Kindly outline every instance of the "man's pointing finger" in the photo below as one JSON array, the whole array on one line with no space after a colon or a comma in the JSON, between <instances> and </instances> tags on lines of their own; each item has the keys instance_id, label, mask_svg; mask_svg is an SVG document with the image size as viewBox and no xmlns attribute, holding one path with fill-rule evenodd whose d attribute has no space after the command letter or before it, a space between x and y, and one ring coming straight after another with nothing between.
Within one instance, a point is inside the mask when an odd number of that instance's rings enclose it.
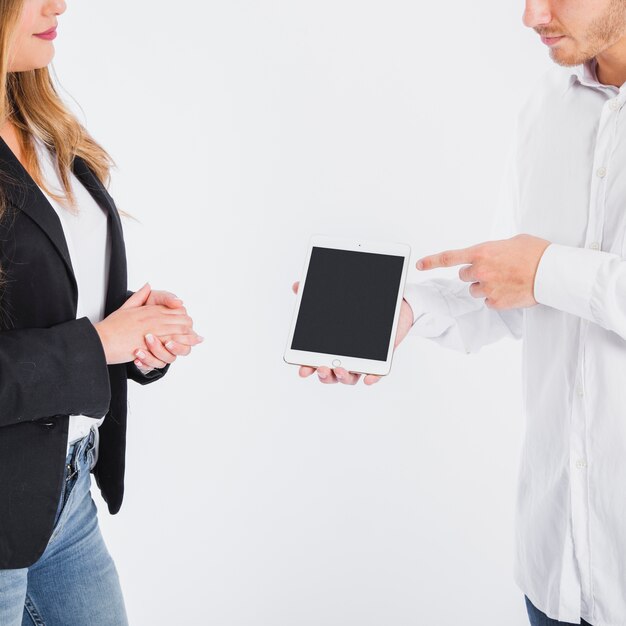
<instances>
[{"instance_id":1,"label":"man's pointing finger","mask_svg":"<svg viewBox=\"0 0 626 626\"><path fill-rule=\"evenodd\" d=\"M467 249L450 250L424 257L417 261L416 266L417 270L427 270L442 267L448 267L463 264L471 264L474 260L473 248L465 248Z\"/></svg>"}]
</instances>

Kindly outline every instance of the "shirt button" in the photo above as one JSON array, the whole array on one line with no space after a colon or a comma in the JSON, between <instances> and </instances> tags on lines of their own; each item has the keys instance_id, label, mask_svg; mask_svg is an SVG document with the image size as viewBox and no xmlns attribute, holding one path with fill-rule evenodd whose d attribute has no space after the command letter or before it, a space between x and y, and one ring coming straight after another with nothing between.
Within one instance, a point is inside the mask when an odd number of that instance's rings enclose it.
<instances>
[{"instance_id":1,"label":"shirt button","mask_svg":"<svg viewBox=\"0 0 626 626\"><path fill-rule=\"evenodd\" d=\"M609 105L610 109L614 111L618 110L620 107L620 103L618 99L616 98L611 100L610 99Z\"/></svg>"},{"instance_id":2,"label":"shirt button","mask_svg":"<svg viewBox=\"0 0 626 626\"><path fill-rule=\"evenodd\" d=\"M577 387L577 394L579 397L583 397L584 394L583 389L584 388L580 387L581 386Z\"/></svg>"},{"instance_id":3,"label":"shirt button","mask_svg":"<svg viewBox=\"0 0 626 626\"><path fill-rule=\"evenodd\" d=\"M583 469L587 467L587 464L585 459L578 459L576 462L576 467L579 469Z\"/></svg>"},{"instance_id":4,"label":"shirt button","mask_svg":"<svg viewBox=\"0 0 626 626\"><path fill-rule=\"evenodd\" d=\"M599 250L600 248L600 244L597 242L594 242L590 243L589 247L594 250Z\"/></svg>"},{"instance_id":5,"label":"shirt button","mask_svg":"<svg viewBox=\"0 0 626 626\"><path fill-rule=\"evenodd\" d=\"M606 168L604 167L600 167L597 171L596 173L598 177L603 178L606 176L607 172Z\"/></svg>"}]
</instances>

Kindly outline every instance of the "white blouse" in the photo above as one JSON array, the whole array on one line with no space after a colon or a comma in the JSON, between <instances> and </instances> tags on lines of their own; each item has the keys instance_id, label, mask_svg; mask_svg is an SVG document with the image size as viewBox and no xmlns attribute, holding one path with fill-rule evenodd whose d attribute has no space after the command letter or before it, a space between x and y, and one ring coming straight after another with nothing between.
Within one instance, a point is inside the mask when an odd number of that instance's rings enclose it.
<instances>
[{"instance_id":1,"label":"white blouse","mask_svg":"<svg viewBox=\"0 0 626 626\"><path fill-rule=\"evenodd\" d=\"M59 217L62 225L78 287L77 319L86 316L94 323L101 321L104 317L105 302L107 287L110 256L110 242L108 230L108 216L74 174L70 172L71 186L77 199L77 207L71 208L64 207L51 197L40 187ZM52 157L41 140L35 138L43 175L47 183L55 193L62 193L62 185L56 171ZM68 440L68 452L70 443L87 435L92 425L98 427L104 421L104 416L98 419L79 414L70 416Z\"/></svg>"}]
</instances>

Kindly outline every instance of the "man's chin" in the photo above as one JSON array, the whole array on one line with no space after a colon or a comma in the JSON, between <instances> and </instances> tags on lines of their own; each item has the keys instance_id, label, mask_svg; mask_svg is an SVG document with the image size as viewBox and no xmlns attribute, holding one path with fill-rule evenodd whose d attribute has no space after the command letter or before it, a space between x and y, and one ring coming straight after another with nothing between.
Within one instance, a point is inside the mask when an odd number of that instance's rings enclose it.
<instances>
[{"instance_id":1,"label":"man's chin","mask_svg":"<svg viewBox=\"0 0 626 626\"><path fill-rule=\"evenodd\" d=\"M589 60L580 55L569 53L563 50L551 49L549 52L551 60L557 64L564 67L572 67L580 65Z\"/></svg>"}]
</instances>

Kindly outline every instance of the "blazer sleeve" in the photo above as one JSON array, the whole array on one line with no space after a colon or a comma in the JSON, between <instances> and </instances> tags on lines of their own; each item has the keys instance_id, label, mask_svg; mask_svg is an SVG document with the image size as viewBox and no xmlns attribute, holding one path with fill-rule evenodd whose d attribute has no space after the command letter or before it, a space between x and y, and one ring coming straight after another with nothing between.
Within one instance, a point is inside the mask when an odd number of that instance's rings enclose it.
<instances>
[{"instance_id":1,"label":"blazer sleeve","mask_svg":"<svg viewBox=\"0 0 626 626\"><path fill-rule=\"evenodd\" d=\"M171 364L167 363L163 368L155 368L149 372L145 373L145 374L135 365L133 360L126 363L127 378L144 385L151 383L163 377L169 368ZM126 293L126 299L128 299L134 292L129 289Z\"/></svg>"},{"instance_id":2,"label":"blazer sleeve","mask_svg":"<svg viewBox=\"0 0 626 626\"><path fill-rule=\"evenodd\" d=\"M75 414L82 414L99 419L108 412L111 398L109 375L105 353L99 335L88 317L82 317L46 328L11 329L0 332L0 427L46 418Z\"/></svg>"}]
</instances>

